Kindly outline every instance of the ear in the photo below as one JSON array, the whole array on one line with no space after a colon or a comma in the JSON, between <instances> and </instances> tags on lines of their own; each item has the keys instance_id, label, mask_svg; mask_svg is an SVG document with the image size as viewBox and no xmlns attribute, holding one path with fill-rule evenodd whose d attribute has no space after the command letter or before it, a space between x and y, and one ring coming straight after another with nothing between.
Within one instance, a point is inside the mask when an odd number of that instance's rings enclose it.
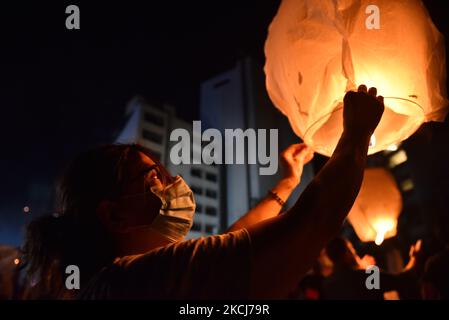
<instances>
[{"instance_id":1,"label":"ear","mask_svg":"<svg viewBox=\"0 0 449 320\"><path fill-rule=\"evenodd\" d=\"M127 224L123 216L119 214L118 207L116 203L108 200L102 200L98 205L96 211L97 216L102 224L108 232L115 233L125 233L127 230Z\"/></svg>"}]
</instances>

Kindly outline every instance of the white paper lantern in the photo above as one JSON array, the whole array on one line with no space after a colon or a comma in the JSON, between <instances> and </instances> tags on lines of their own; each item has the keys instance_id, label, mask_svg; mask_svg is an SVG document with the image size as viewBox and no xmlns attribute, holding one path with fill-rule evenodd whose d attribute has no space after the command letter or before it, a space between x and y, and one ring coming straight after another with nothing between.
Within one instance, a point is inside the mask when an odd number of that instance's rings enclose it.
<instances>
[{"instance_id":1,"label":"white paper lantern","mask_svg":"<svg viewBox=\"0 0 449 320\"><path fill-rule=\"evenodd\" d=\"M444 39L432 22L422 2L418 0L334 0L283 0L277 14L271 24L265 46L266 63L265 67L266 85L270 98L278 109L287 116L295 133L317 152L327 156L332 154L342 132L342 101L346 91L355 90L359 84L377 87L379 94L385 97L385 112L372 138L369 154L383 150L409 137L424 121L443 121L446 114L448 102L446 96Z\"/></svg>"}]
</instances>

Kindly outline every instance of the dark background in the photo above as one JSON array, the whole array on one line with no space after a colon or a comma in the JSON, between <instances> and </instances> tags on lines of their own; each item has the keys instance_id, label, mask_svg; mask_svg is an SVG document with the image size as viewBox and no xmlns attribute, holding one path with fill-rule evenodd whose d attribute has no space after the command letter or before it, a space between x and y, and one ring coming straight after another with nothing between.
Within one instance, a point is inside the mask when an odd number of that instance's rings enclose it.
<instances>
[{"instance_id":1,"label":"dark background","mask_svg":"<svg viewBox=\"0 0 449 320\"><path fill-rule=\"evenodd\" d=\"M151 101L169 102L175 106L178 115L189 121L198 118L199 83L234 65L236 59L250 55L263 66L264 61L263 48L268 26L278 7L280 1L188 1L169 2L163 4L152 1L95 1L51 2L35 1L0 4L0 103L1 107L0 212L0 241L14 243L17 239L15 234L5 236L4 231L24 222L23 207L42 195L42 200L51 192L46 189L63 169L67 161L80 151L99 143L108 143L114 140L124 121L124 111L128 100L139 93ZM445 9L446 1L425 1L437 28L447 36L449 11ZM66 30L65 25L65 7L70 4L78 4L81 14L81 30ZM31 208L34 215L50 208L50 204L42 203Z\"/></svg>"}]
</instances>

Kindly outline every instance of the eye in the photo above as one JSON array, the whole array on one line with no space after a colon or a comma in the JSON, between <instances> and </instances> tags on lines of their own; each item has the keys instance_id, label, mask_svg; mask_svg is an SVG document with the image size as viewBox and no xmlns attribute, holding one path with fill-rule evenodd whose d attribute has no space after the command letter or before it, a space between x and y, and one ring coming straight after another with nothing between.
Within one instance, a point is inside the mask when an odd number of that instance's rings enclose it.
<instances>
[{"instance_id":1,"label":"eye","mask_svg":"<svg viewBox=\"0 0 449 320\"><path fill-rule=\"evenodd\" d=\"M145 174L145 179L146 183L150 184L155 183L156 179L158 179L161 183L163 180L162 175L156 166L153 166L148 168L146 173Z\"/></svg>"},{"instance_id":2,"label":"eye","mask_svg":"<svg viewBox=\"0 0 449 320\"><path fill-rule=\"evenodd\" d=\"M145 180L148 182L150 182L154 180L159 177L158 176L157 171L154 169L152 169L148 171L145 175Z\"/></svg>"}]
</instances>

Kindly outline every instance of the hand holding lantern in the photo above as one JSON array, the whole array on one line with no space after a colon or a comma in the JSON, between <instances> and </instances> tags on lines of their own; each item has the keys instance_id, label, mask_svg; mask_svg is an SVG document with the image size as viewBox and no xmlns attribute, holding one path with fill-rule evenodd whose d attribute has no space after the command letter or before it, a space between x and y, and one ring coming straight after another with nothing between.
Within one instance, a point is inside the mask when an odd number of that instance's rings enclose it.
<instances>
[{"instance_id":1,"label":"hand holding lantern","mask_svg":"<svg viewBox=\"0 0 449 320\"><path fill-rule=\"evenodd\" d=\"M382 116L384 110L383 97L381 96L377 96L377 89L373 87L367 93L367 87L364 85L360 85L357 92L349 91L344 98L343 124L345 132L349 133L355 137L358 136L371 136L376 128Z\"/></svg>"}]
</instances>

